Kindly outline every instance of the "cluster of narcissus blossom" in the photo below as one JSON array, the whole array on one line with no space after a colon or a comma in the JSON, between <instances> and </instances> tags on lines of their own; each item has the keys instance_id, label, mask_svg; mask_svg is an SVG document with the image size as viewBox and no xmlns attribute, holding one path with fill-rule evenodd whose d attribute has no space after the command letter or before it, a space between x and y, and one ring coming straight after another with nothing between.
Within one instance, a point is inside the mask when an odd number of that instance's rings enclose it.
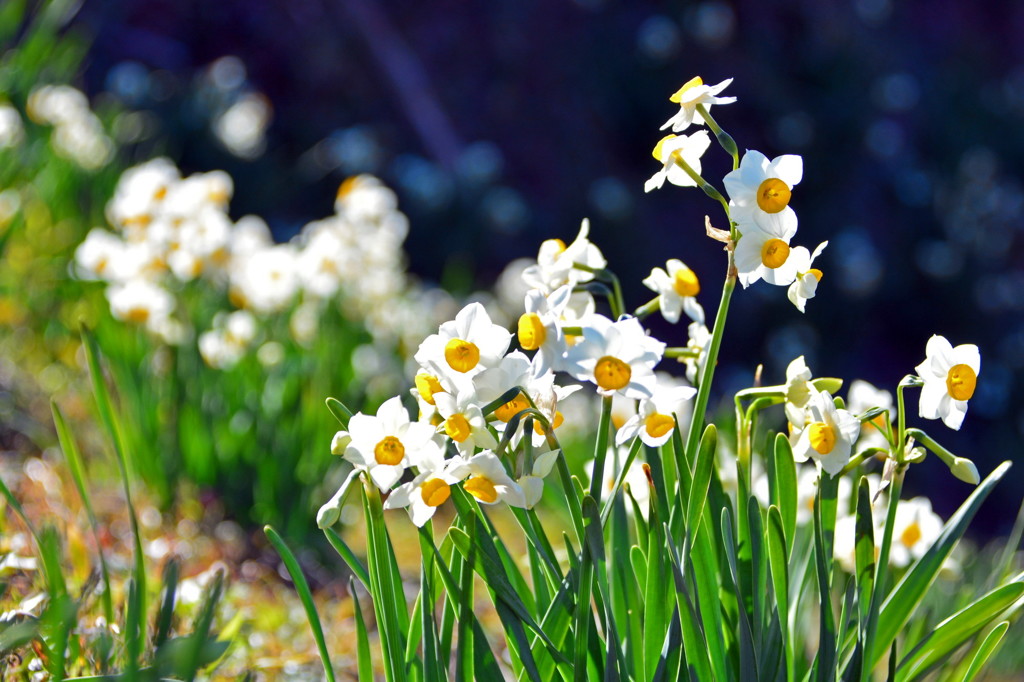
<instances>
[{"instance_id":1,"label":"cluster of narcissus blossom","mask_svg":"<svg viewBox=\"0 0 1024 682\"><path fill-rule=\"evenodd\" d=\"M386 402L374 417L357 413L335 438L331 449L390 493L384 508L408 507L414 524L422 526L451 494L451 486L459 484L479 502L531 508L541 499L544 479L554 467L559 450L558 430L565 420L559 403L589 383L600 396L628 403L626 414L617 420L617 446L638 439L654 448L668 441L679 419L689 418L689 403L696 389L653 371L664 355L665 344L649 336L637 318L623 314L616 321L597 312L594 297L585 286L607 265L602 253L588 238L589 226L585 220L575 240L568 245L558 239L543 242L536 262L523 270L522 279L529 286L514 334L492 321L482 304L472 302L421 343L414 357L418 367L412 392L419 406L417 421L412 421L398 396ZM693 272L686 268L687 295L692 299L698 288ZM412 479L391 490L409 468ZM700 311L695 301L681 305L689 311ZM576 382L558 383L558 375L566 375ZM321 512L325 520L334 516L327 512L333 500ZM514 336L520 348L510 350Z\"/></svg>"},{"instance_id":2,"label":"cluster of narcissus blossom","mask_svg":"<svg viewBox=\"0 0 1024 682\"><path fill-rule=\"evenodd\" d=\"M92 111L87 98L81 91L66 85L46 85L33 90L28 99L27 112L36 123L53 126L54 130L51 141L55 151L87 170L94 170L107 164L113 156L114 145L104 130L100 121Z\"/></svg>"},{"instance_id":3,"label":"cluster of narcissus blossom","mask_svg":"<svg viewBox=\"0 0 1024 682\"><path fill-rule=\"evenodd\" d=\"M290 329L297 342L306 343L316 332L317 320L327 301L337 300L348 317L363 321L375 335L395 337L411 326L405 310L413 293L405 274L402 247L407 231L407 218L398 210L394 193L371 175L348 178L338 191L334 215L308 224L291 242L276 244L264 220L248 215L235 222L228 216L228 203L233 191L232 179L221 170L183 177L171 161L162 157L130 169L122 175L106 212L114 231L94 228L76 251L76 272L82 278L106 281L108 298L114 318L142 325L165 342L177 344L189 337L190 310L184 309L178 295L189 282L202 281L205 290L220 292L237 310L225 309L198 338L199 349L209 365L224 369L237 363L260 336L259 319L294 311Z\"/></svg>"},{"instance_id":4,"label":"cluster of narcissus blossom","mask_svg":"<svg viewBox=\"0 0 1024 682\"><path fill-rule=\"evenodd\" d=\"M807 300L814 297L823 273L812 264L828 244L824 241L812 252L801 246L792 246L791 242L797 231L798 222L796 212L789 206L793 188L801 181L803 173L802 158L797 155L783 155L771 160L756 150L748 150L722 181L728 194L729 218L736 228L735 261L740 283L745 287L760 280L776 285L788 287L788 299L803 313ZM710 126L718 134L720 130L709 112L712 105L732 103L737 98L717 96L730 84L731 78L713 86L705 85L698 76L687 83L669 99L681 108L662 128L672 127L673 133L661 139L654 148L653 156L663 167L645 184L645 191L661 188L666 180L676 186L703 186L700 159L710 146L710 137L704 129L688 135L675 135L693 124Z\"/></svg>"}]
</instances>

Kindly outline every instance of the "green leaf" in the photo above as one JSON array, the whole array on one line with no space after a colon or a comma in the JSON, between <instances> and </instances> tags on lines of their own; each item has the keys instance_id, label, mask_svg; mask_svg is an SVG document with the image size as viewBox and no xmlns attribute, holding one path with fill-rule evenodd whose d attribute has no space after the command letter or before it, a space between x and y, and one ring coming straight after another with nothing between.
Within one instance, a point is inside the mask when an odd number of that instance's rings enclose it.
<instances>
[{"instance_id":1,"label":"green leaf","mask_svg":"<svg viewBox=\"0 0 1024 682\"><path fill-rule=\"evenodd\" d=\"M767 518L766 541L770 574L777 610L779 624L784 645L786 680L792 682L794 674L794 665L795 649L793 644L794 636L790 631L789 616L789 581L786 543L782 517L778 507L773 504L769 508Z\"/></svg>"},{"instance_id":2,"label":"green leaf","mask_svg":"<svg viewBox=\"0 0 1024 682\"><path fill-rule=\"evenodd\" d=\"M770 483L771 502L778 507L781 514L787 547L787 556L792 550L795 536L796 526L798 493L797 488L797 470L790 443L787 437L781 433L776 436L774 444L774 464L775 478Z\"/></svg>"},{"instance_id":3,"label":"green leaf","mask_svg":"<svg viewBox=\"0 0 1024 682\"><path fill-rule=\"evenodd\" d=\"M1003 612L1024 595L1024 583L1013 583L995 589L937 625L899 664L897 672L897 680L912 680L943 660L983 628L999 617Z\"/></svg>"},{"instance_id":4,"label":"green leaf","mask_svg":"<svg viewBox=\"0 0 1024 682\"><path fill-rule=\"evenodd\" d=\"M714 466L717 446L717 431L714 424L708 424L700 440L694 471L689 491L685 527L688 532L692 533L699 523L702 514L707 502L712 470Z\"/></svg>"},{"instance_id":5,"label":"green leaf","mask_svg":"<svg viewBox=\"0 0 1024 682\"><path fill-rule=\"evenodd\" d=\"M850 679L861 680L864 663L864 651L867 645L867 627L871 617L871 600L875 585L874 580L876 569L876 547L874 539L874 522L871 501L870 486L866 477L861 477L858 487L855 523L855 579L858 596L858 627L856 648L851 668Z\"/></svg>"},{"instance_id":6,"label":"green leaf","mask_svg":"<svg viewBox=\"0 0 1024 682\"><path fill-rule=\"evenodd\" d=\"M329 542L345 562L355 576L362 584L365 589L370 590L370 579L367 570L359 559L338 534L332 528L325 528L323 531Z\"/></svg>"},{"instance_id":7,"label":"green leaf","mask_svg":"<svg viewBox=\"0 0 1024 682\"><path fill-rule=\"evenodd\" d=\"M100 540L99 526L85 482L84 465L76 443L66 422L55 401L51 401L51 411L58 436L58 440L68 462L68 466L77 490L83 502L92 533L96 543L101 575L104 587L101 597L105 617L108 623L114 622L114 615L111 586L108 567Z\"/></svg>"},{"instance_id":8,"label":"green leaf","mask_svg":"<svg viewBox=\"0 0 1024 682\"><path fill-rule=\"evenodd\" d=\"M342 402L337 399L332 397L328 397L325 402L327 407L340 424L343 430L347 430L349 421L353 414Z\"/></svg>"},{"instance_id":9,"label":"green leaf","mask_svg":"<svg viewBox=\"0 0 1024 682\"><path fill-rule=\"evenodd\" d=\"M882 657L896 636L913 614L938 574L944 561L952 551L980 506L1012 465L1007 460L983 480L945 525L941 534L923 556L913 564L882 605L878 620L877 632L869 661L872 668Z\"/></svg>"},{"instance_id":10,"label":"green leaf","mask_svg":"<svg viewBox=\"0 0 1024 682\"><path fill-rule=\"evenodd\" d=\"M157 618L154 644L157 648L170 637L179 573L178 562L172 558L165 566L163 572L163 596Z\"/></svg>"},{"instance_id":11,"label":"green leaf","mask_svg":"<svg viewBox=\"0 0 1024 682\"><path fill-rule=\"evenodd\" d=\"M264 529L266 535L282 559L302 602L304 608L329 682L334 682L335 676L326 644L321 623L308 584L297 560L283 539L272 526L267 525Z\"/></svg>"},{"instance_id":12,"label":"green leaf","mask_svg":"<svg viewBox=\"0 0 1024 682\"><path fill-rule=\"evenodd\" d=\"M974 657L962 681L963 682L970 682L981 672L988 660L996 650L1003 638L1010 624L1007 620L1000 623L986 636Z\"/></svg>"}]
</instances>

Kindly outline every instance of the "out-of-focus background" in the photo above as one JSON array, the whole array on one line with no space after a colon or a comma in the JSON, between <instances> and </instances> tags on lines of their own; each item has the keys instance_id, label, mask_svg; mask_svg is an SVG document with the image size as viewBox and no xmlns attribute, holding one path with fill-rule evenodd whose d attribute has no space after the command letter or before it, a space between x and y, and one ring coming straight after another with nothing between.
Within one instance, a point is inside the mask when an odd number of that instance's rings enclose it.
<instances>
[{"instance_id":1,"label":"out-of-focus background","mask_svg":"<svg viewBox=\"0 0 1024 682\"><path fill-rule=\"evenodd\" d=\"M85 2L67 28L87 41L80 82L91 97L134 114L124 122L127 159L141 162L160 152L176 159L184 172L226 169L236 180L231 215L261 214L281 241L329 208L341 178L360 172L375 173L394 189L411 226L406 244L412 273L461 293L492 286L509 260L535 255L540 240L572 237L585 216L635 305L647 300L640 279L671 255L690 263L705 284L701 303L713 312L723 265L719 245L702 236L704 214L721 221L715 205L694 191L669 188L645 196L642 183L657 168L649 153L674 108L667 96L695 74L710 83L734 77L728 91L739 103L715 109L717 118L743 148L803 155L806 173L791 202L801 219L798 241L810 247L827 239L820 293L801 316L776 288L759 284L735 297L719 373L724 392L748 385L757 363L764 363L766 380L780 380L789 360L802 352L817 375L863 378L889 390L923 358L925 342L934 332L981 348L984 370L963 429L940 434L951 450L976 459L983 474L1004 458L1018 458L1024 426L1024 187L1024 53L1024 6L1004 3L860 0L851 3L565 0L537 4L350 0L190 3L121 0ZM908 478L909 490L929 493L943 516L966 494L934 458ZM1002 485L975 533L1007 532L1020 485ZM721 154L709 154L704 175L715 183L728 169ZM664 338L685 340L685 329L664 327Z\"/></svg>"}]
</instances>

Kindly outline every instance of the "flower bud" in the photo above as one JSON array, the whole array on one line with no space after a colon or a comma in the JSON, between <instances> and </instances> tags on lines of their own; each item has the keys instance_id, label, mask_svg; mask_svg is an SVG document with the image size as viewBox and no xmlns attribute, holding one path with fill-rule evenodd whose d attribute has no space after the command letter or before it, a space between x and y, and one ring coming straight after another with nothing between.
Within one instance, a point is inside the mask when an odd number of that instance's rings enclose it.
<instances>
[{"instance_id":1,"label":"flower bud","mask_svg":"<svg viewBox=\"0 0 1024 682\"><path fill-rule=\"evenodd\" d=\"M951 472L958 479L973 485L977 485L980 481L979 473L975 465L971 460L960 457L955 457L949 467Z\"/></svg>"}]
</instances>

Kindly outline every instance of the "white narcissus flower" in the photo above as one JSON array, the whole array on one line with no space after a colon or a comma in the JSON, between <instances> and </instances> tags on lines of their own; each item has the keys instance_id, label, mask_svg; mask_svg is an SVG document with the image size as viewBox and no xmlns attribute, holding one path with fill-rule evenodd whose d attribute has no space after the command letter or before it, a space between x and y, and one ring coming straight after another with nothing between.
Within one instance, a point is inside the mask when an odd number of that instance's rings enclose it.
<instances>
[{"instance_id":1,"label":"white narcissus flower","mask_svg":"<svg viewBox=\"0 0 1024 682\"><path fill-rule=\"evenodd\" d=\"M530 473L519 478L518 482L523 492L525 509L532 509L540 500L543 493L544 480L553 468L560 453L558 448L535 454L533 465Z\"/></svg>"},{"instance_id":2,"label":"white narcissus flower","mask_svg":"<svg viewBox=\"0 0 1024 682\"><path fill-rule=\"evenodd\" d=\"M696 385L698 381L698 373L702 371L706 363L707 355L712 339L712 335L705 323L694 321L688 327L688 340L686 348L689 354L683 356L682 360L686 366L686 377L690 383Z\"/></svg>"},{"instance_id":3,"label":"white narcissus flower","mask_svg":"<svg viewBox=\"0 0 1024 682\"><path fill-rule=\"evenodd\" d=\"M796 270L796 278L790 285L787 292L787 297L801 313L805 312L806 301L815 296L818 284L822 277L822 270L812 267L814 261L827 245L827 241L820 244L810 255L805 247L799 246L793 248L789 258Z\"/></svg>"},{"instance_id":4,"label":"white narcissus flower","mask_svg":"<svg viewBox=\"0 0 1024 682\"><path fill-rule=\"evenodd\" d=\"M439 453L436 457L424 458L417 466L420 473L411 481L401 485L392 491L383 505L384 509L408 507L411 519L416 527L421 527L432 517L439 506L449 499L451 492L451 486L461 481L464 476L464 467L465 461L460 455L445 462Z\"/></svg>"},{"instance_id":5,"label":"white narcissus flower","mask_svg":"<svg viewBox=\"0 0 1024 682\"><path fill-rule=\"evenodd\" d=\"M830 394L826 391L821 391L809 400L810 423L803 429L797 442L793 449L794 459L799 462L805 461L810 457L817 461L826 472L833 476L837 475L849 461L852 450L852 444L860 429L860 422L848 410L836 408Z\"/></svg>"},{"instance_id":6,"label":"white narcissus flower","mask_svg":"<svg viewBox=\"0 0 1024 682\"><path fill-rule=\"evenodd\" d=\"M415 355L415 359L421 367L428 368L437 376L451 377L455 381L471 377L489 367L497 366L510 344L511 335L506 329L493 323L482 304L475 302L464 307L453 320L440 325L438 333L430 335L423 341Z\"/></svg>"},{"instance_id":7,"label":"white narcissus flower","mask_svg":"<svg viewBox=\"0 0 1024 682\"><path fill-rule=\"evenodd\" d=\"M593 273L573 267L574 262L596 270L603 268L608 264L599 248L589 240L589 219L583 219L578 235L568 247L561 239L548 239L542 243L538 253L537 263L524 268L522 275L523 280L531 289L538 289L545 295L550 295L561 287L568 285L574 286L593 279Z\"/></svg>"},{"instance_id":8,"label":"white narcissus flower","mask_svg":"<svg viewBox=\"0 0 1024 682\"><path fill-rule=\"evenodd\" d=\"M653 447L661 446L669 440L676 425L675 415L680 414L689 400L696 394L696 389L690 386L659 386L654 391L651 397L640 401L638 413L632 417L618 429L615 440L617 445L621 445L639 436L646 445Z\"/></svg>"},{"instance_id":9,"label":"white narcissus flower","mask_svg":"<svg viewBox=\"0 0 1024 682\"><path fill-rule=\"evenodd\" d=\"M899 567L905 567L922 556L932 545L942 531L943 523L941 519L932 509L930 500L925 497L917 497L907 500L901 500L897 506L893 529L893 540L890 552L890 564Z\"/></svg>"},{"instance_id":10,"label":"white narcissus flower","mask_svg":"<svg viewBox=\"0 0 1024 682\"><path fill-rule=\"evenodd\" d=\"M498 447L498 442L487 427L487 423L475 394L471 391L461 391L455 395L448 393L434 393L435 406L443 421L438 431L447 435L455 444L460 454L467 456L471 455L476 447L491 449Z\"/></svg>"},{"instance_id":11,"label":"white narcissus flower","mask_svg":"<svg viewBox=\"0 0 1024 682\"><path fill-rule=\"evenodd\" d=\"M431 458L442 457L441 448L433 439L435 428L427 422L411 422L400 397L396 396L383 403L374 416L358 413L349 420L348 441L343 457L357 468L367 471L374 482L382 491L387 491L400 479L406 468Z\"/></svg>"},{"instance_id":12,"label":"white narcissus flower","mask_svg":"<svg viewBox=\"0 0 1024 682\"><path fill-rule=\"evenodd\" d=\"M629 317L614 322L603 316L595 315L589 319L590 324L582 329L583 337L568 350L565 362L566 371L576 379L595 383L599 394L607 396L618 392L629 398L646 398L651 396L656 382L652 368L661 360L666 345L646 335L638 319Z\"/></svg>"},{"instance_id":13,"label":"white narcissus flower","mask_svg":"<svg viewBox=\"0 0 1024 682\"><path fill-rule=\"evenodd\" d=\"M783 212L793 213L789 205L792 188L801 181L803 171L802 158L797 155L783 155L769 161L765 155L755 150L748 150L742 158L739 167L726 175L722 180L730 199L730 217L737 222L748 222L757 214L773 214Z\"/></svg>"},{"instance_id":14,"label":"white narcissus flower","mask_svg":"<svg viewBox=\"0 0 1024 682\"><path fill-rule=\"evenodd\" d=\"M926 360L916 367L916 371L923 381L919 406L919 415L926 419L941 419L950 429L959 430L967 410L967 402L974 394L980 369L980 353L977 345L965 344L954 347L943 336L933 335L926 344Z\"/></svg>"},{"instance_id":15,"label":"white narcissus flower","mask_svg":"<svg viewBox=\"0 0 1024 682\"><path fill-rule=\"evenodd\" d=\"M141 279L134 279L123 283L112 284L105 292L108 299L113 317L119 320L144 325L151 329L170 316L176 306L173 296L164 288L147 280Z\"/></svg>"},{"instance_id":16,"label":"white narcissus flower","mask_svg":"<svg viewBox=\"0 0 1024 682\"><path fill-rule=\"evenodd\" d=\"M567 348L567 343L561 329L560 321L572 295L572 288L567 284L546 297L540 290L530 290L526 295L524 304L525 310L517 322L517 336L520 346L526 351L537 351L534 363L534 373L539 376L547 372L560 369L560 361Z\"/></svg>"},{"instance_id":17,"label":"white narcissus flower","mask_svg":"<svg viewBox=\"0 0 1024 682\"><path fill-rule=\"evenodd\" d=\"M644 285L658 294L659 307L665 320L671 323L678 322L681 311L685 311L692 320L703 323L705 318L703 309L695 298L700 290L699 280L693 270L677 259L669 259L666 264L666 269L655 267L647 278L642 281Z\"/></svg>"},{"instance_id":18,"label":"white narcissus flower","mask_svg":"<svg viewBox=\"0 0 1024 682\"><path fill-rule=\"evenodd\" d=\"M689 135L678 136L671 134L661 139L653 149L652 155L663 167L645 182L644 192L662 188L666 180L675 185L682 187L696 187L697 183L683 168L680 162L685 162L699 176L701 172L701 158L711 144L707 131L701 130Z\"/></svg>"},{"instance_id":19,"label":"white narcissus flower","mask_svg":"<svg viewBox=\"0 0 1024 682\"><path fill-rule=\"evenodd\" d=\"M117 277L117 266L125 251L125 243L117 236L101 228L93 228L87 235L85 239L77 248L75 252L76 273L83 279L93 280L98 279L110 281Z\"/></svg>"},{"instance_id":20,"label":"white narcissus flower","mask_svg":"<svg viewBox=\"0 0 1024 682\"><path fill-rule=\"evenodd\" d=\"M736 97L717 97L732 81L731 77L715 85L706 85L698 75L686 83L670 97L670 101L680 105L680 110L661 127L662 130L671 126L674 132L680 132L693 123L702 124L706 122L696 109L698 104L703 104L708 112L713 104L725 104L735 102Z\"/></svg>"},{"instance_id":21,"label":"white narcissus flower","mask_svg":"<svg viewBox=\"0 0 1024 682\"><path fill-rule=\"evenodd\" d=\"M802 430L806 422L805 410L809 401L815 390L811 381L812 375L810 368L806 364L804 356L798 356L787 367L786 373L785 396L785 412L788 420L795 430Z\"/></svg>"},{"instance_id":22,"label":"white narcissus flower","mask_svg":"<svg viewBox=\"0 0 1024 682\"><path fill-rule=\"evenodd\" d=\"M739 223L738 227L742 234L736 246L735 259L739 279L744 288L762 279L771 284L782 286L787 286L795 280L797 273L796 264L791 257L790 242L797 230L798 224L795 212L790 211L771 214L760 212L754 215L752 221Z\"/></svg>"},{"instance_id":23,"label":"white narcissus flower","mask_svg":"<svg viewBox=\"0 0 1024 682\"><path fill-rule=\"evenodd\" d=\"M463 479L463 488L480 502L489 505L503 501L512 506L525 507L526 501L522 487L510 478L499 458L491 450L485 450L465 460L463 464L452 469L452 475Z\"/></svg>"}]
</instances>

